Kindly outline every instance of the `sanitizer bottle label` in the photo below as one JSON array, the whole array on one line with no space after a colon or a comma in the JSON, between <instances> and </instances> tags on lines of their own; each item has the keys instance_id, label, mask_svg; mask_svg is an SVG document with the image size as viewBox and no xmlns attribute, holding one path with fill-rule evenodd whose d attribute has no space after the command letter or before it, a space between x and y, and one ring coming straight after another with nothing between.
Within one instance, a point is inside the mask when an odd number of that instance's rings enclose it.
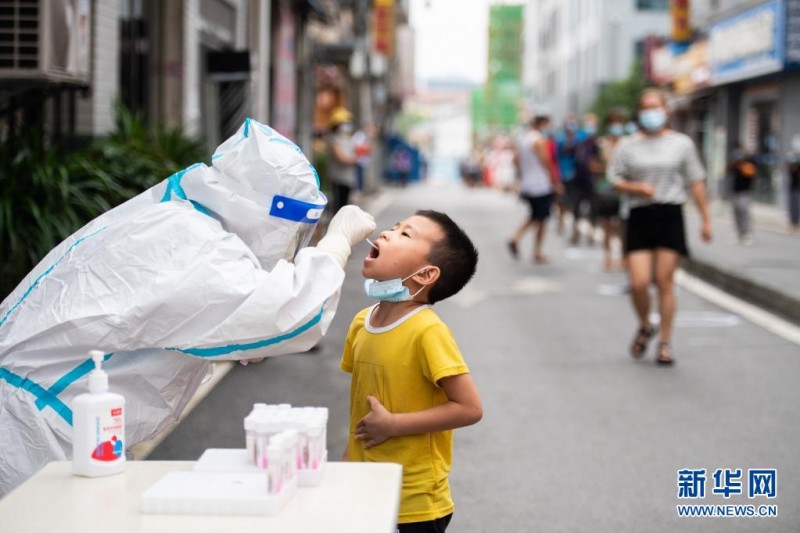
<instances>
[{"instance_id":1,"label":"sanitizer bottle label","mask_svg":"<svg viewBox=\"0 0 800 533\"><path fill-rule=\"evenodd\" d=\"M91 430L94 435L94 441L96 445L91 455L91 458L103 462L112 462L120 459L124 455L123 430L124 426L123 411L123 407L116 407L106 411L103 415L94 417L92 421L94 426Z\"/></svg>"}]
</instances>

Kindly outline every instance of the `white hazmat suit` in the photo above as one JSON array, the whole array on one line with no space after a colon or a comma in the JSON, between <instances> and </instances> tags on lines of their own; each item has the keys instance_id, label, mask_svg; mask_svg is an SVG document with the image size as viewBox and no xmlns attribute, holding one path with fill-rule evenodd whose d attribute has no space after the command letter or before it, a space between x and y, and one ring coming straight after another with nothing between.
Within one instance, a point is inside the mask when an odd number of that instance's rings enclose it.
<instances>
[{"instance_id":1,"label":"white hazmat suit","mask_svg":"<svg viewBox=\"0 0 800 533\"><path fill-rule=\"evenodd\" d=\"M234 136L221 145L212 157L212 167L196 163L89 223L52 250L0 305L0 484L1 497L50 461L71 458L72 397L86 391L85 377L93 366L87 352L94 349L104 350L111 391L126 396L126 449L155 435L176 420L200 384L210 360L257 358L304 351L312 347L325 333L335 313L350 247L376 229L372 217L355 206L347 206L332 218L327 234L316 247L305 247L326 203L315 171L298 147L269 127L248 119Z\"/></svg>"}]
</instances>

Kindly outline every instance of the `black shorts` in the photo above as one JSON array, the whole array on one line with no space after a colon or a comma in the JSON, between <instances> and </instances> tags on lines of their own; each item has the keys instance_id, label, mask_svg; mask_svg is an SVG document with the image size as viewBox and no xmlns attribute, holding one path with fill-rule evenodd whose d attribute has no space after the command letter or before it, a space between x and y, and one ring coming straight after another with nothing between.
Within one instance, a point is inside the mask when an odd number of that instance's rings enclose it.
<instances>
[{"instance_id":1,"label":"black shorts","mask_svg":"<svg viewBox=\"0 0 800 533\"><path fill-rule=\"evenodd\" d=\"M619 197L607 196L597 196L593 204L594 210L594 218L619 218L620 204L621 203Z\"/></svg>"},{"instance_id":2,"label":"black shorts","mask_svg":"<svg viewBox=\"0 0 800 533\"><path fill-rule=\"evenodd\" d=\"M625 239L625 254L640 250L654 250L658 248L672 249L684 257L689 255L688 247L686 242L684 220L681 205L669 204L652 204L631 209L626 226Z\"/></svg>"},{"instance_id":3,"label":"black shorts","mask_svg":"<svg viewBox=\"0 0 800 533\"><path fill-rule=\"evenodd\" d=\"M530 218L534 220L545 220L550 217L551 207L553 200L553 193L542 196L532 196L524 194L523 193L522 198L529 203L530 211Z\"/></svg>"},{"instance_id":4,"label":"black shorts","mask_svg":"<svg viewBox=\"0 0 800 533\"><path fill-rule=\"evenodd\" d=\"M422 522L399 524L397 527L397 533L445 533L453 515L452 513L445 516L434 520Z\"/></svg>"}]
</instances>

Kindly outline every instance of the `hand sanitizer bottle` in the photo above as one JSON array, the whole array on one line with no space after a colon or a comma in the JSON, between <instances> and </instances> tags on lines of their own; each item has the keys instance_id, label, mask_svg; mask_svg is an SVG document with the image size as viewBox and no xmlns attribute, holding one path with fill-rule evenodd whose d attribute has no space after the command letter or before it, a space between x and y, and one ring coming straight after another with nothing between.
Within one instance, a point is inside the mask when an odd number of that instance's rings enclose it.
<instances>
[{"instance_id":1,"label":"hand sanitizer bottle","mask_svg":"<svg viewBox=\"0 0 800 533\"><path fill-rule=\"evenodd\" d=\"M126 400L121 395L108 392L108 376L101 368L104 356L103 352L94 350L89 353L96 367L89 374L88 392L75 397L72 402L73 418L73 472L77 475L93 477L115 474L121 472L125 465L124 405Z\"/></svg>"}]
</instances>

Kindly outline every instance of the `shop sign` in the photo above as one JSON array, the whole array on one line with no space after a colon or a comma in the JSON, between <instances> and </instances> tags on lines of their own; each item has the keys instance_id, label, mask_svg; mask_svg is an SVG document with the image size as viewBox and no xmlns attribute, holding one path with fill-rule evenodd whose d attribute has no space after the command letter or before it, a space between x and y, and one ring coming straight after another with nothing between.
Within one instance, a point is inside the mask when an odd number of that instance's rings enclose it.
<instances>
[{"instance_id":1,"label":"shop sign","mask_svg":"<svg viewBox=\"0 0 800 533\"><path fill-rule=\"evenodd\" d=\"M686 42L691 40L692 36L690 20L690 0L670 0L670 11L672 27L672 40L676 42Z\"/></svg>"},{"instance_id":2,"label":"shop sign","mask_svg":"<svg viewBox=\"0 0 800 533\"><path fill-rule=\"evenodd\" d=\"M713 84L719 84L758 76L781 70L784 64L785 32L784 28L785 20L784 2L780 0L769 0L755 7L746 10L712 25L710 29L710 58Z\"/></svg>"},{"instance_id":3,"label":"shop sign","mask_svg":"<svg viewBox=\"0 0 800 533\"><path fill-rule=\"evenodd\" d=\"M786 63L792 66L796 67L800 66L800 0L786 0Z\"/></svg>"},{"instance_id":4,"label":"shop sign","mask_svg":"<svg viewBox=\"0 0 800 533\"><path fill-rule=\"evenodd\" d=\"M392 54L394 50L395 32L395 21L394 0L374 0L373 5L373 51L387 56Z\"/></svg>"},{"instance_id":5,"label":"shop sign","mask_svg":"<svg viewBox=\"0 0 800 533\"><path fill-rule=\"evenodd\" d=\"M664 85L672 82L676 74L677 61L671 47L667 44L661 43L662 44L651 46L648 57L649 59L648 63L649 69L647 73L649 79L656 85Z\"/></svg>"},{"instance_id":6,"label":"shop sign","mask_svg":"<svg viewBox=\"0 0 800 533\"><path fill-rule=\"evenodd\" d=\"M676 73L673 82L673 88L676 93L681 94L686 94L710 84L710 76L708 48L708 41L702 40L692 44L685 53L677 57Z\"/></svg>"},{"instance_id":7,"label":"shop sign","mask_svg":"<svg viewBox=\"0 0 800 533\"><path fill-rule=\"evenodd\" d=\"M290 139L295 139L297 92L297 81L296 72L297 64L295 42L296 42L295 17L288 5L281 4L279 9L278 26L275 44L275 68L273 102L273 119L272 126L280 133Z\"/></svg>"}]
</instances>

